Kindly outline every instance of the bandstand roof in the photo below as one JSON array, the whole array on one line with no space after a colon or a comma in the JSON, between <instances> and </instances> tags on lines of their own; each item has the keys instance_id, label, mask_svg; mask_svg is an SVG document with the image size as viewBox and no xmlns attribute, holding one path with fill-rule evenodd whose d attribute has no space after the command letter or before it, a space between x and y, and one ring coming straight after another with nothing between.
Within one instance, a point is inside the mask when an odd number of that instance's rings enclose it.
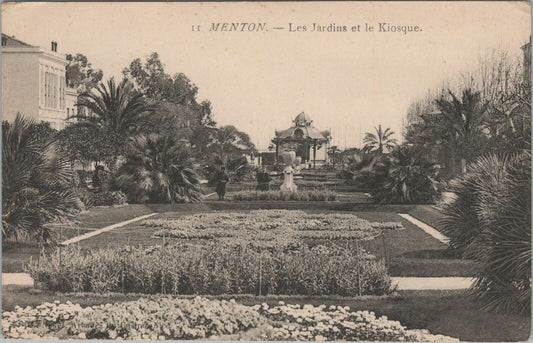
<instances>
[{"instance_id":1,"label":"bandstand roof","mask_svg":"<svg viewBox=\"0 0 533 343\"><path fill-rule=\"evenodd\" d=\"M294 125L288 129L280 131L276 130L274 140L284 139L288 139L303 140L308 139L324 141L328 141L331 139L329 130L320 131L313 126L311 118L306 114L302 111L293 121Z\"/></svg>"}]
</instances>

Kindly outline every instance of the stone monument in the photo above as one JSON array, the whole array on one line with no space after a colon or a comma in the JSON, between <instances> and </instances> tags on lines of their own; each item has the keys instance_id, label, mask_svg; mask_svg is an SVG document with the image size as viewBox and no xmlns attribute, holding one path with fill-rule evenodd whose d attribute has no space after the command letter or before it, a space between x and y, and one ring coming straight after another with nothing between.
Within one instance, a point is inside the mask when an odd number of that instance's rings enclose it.
<instances>
[{"instance_id":1,"label":"stone monument","mask_svg":"<svg viewBox=\"0 0 533 343\"><path fill-rule=\"evenodd\" d=\"M297 187L294 181L293 177L294 173L293 163L294 163L296 159L296 155L295 151L286 151L282 153L282 157L285 164L285 167L283 172L284 176L284 181L280 188L281 192L297 192Z\"/></svg>"}]
</instances>

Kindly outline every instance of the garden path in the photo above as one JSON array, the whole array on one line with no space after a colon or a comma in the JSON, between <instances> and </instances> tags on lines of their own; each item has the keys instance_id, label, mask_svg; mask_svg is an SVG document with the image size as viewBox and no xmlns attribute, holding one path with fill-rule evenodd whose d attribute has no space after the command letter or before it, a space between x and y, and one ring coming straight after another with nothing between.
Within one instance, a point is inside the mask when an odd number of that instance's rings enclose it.
<instances>
[{"instance_id":1,"label":"garden path","mask_svg":"<svg viewBox=\"0 0 533 343\"><path fill-rule=\"evenodd\" d=\"M391 277L392 283L398 285L398 290L457 290L469 288L475 280L474 278L458 277Z\"/></svg>"},{"instance_id":2,"label":"garden path","mask_svg":"<svg viewBox=\"0 0 533 343\"><path fill-rule=\"evenodd\" d=\"M470 278L454 277L392 277L393 284L398 284L398 290L451 290L466 289L473 283L474 279ZM10 285L27 286L33 286L34 284L33 280L28 273L2 273L2 286Z\"/></svg>"}]
</instances>

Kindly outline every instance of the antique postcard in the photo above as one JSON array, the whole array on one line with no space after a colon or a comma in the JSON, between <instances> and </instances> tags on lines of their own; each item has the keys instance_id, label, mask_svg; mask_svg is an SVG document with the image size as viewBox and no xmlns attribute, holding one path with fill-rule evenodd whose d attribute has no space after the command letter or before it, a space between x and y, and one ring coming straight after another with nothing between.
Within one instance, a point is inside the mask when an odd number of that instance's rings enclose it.
<instances>
[{"instance_id":1,"label":"antique postcard","mask_svg":"<svg viewBox=\"0 0 533 343\"><path fill-rule=\"evenodd\" d=\"M284 2L6 2L2 3L1 86L2 145L2 339L119 340L370 341L528 341L531 329L531 4L523 1Z\"/></svg>"}]
</instances>

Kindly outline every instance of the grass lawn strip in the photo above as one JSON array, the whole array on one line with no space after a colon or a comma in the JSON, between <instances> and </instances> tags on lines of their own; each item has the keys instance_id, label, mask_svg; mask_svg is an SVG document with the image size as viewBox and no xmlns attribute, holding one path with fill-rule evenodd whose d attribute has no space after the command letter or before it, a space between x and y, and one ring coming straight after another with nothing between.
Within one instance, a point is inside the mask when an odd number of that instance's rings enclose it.
<instances>
[{"instance_id":1,"label":"grass lawn strip","mask_svg":"<svg viewBox=\"0 0 533 343\"><path fill-rule=\"evenodd\" d=\"M402 222L405 230L387 230L384 234L384 240L380 237L370 241L360 241L361 246L370 253L379 258L385 258L384 242L386 246L387 262L391 276L416 277L438 277L449 276L466 277L470 276L470 261L461 260L449 255L446 249L446 245L427 234L412 223L385 208L383 211L347 212L372 222ZM89 238L78 243L82 249L96 249L108 247L163 244L163 238L151 237L156 229L143 226L136 222ZM160 206L159 207L128 205L128 207L101 209L95 209L96 213L85 213L82 219L90 225L96 226L98 222L109 221L108 215L127 219L133 216L128 210L137 214L159 212L158 216L153 218L172 219L186 215L209 211L208 207L203 206L200 212L196 206L184 206L175 208ZM40 251L38 247L25 243L17 243L12 246L8 244L3 247L2 257L3 263L2 272L24 272L23 265L29 261L30 257L37 258ZM313 244L326 244L328 241L308 240ZM318 210L305 211L309 213L326 213L330 211ZM336 244L349 245L351 241L343 240ZM413 213L406 208L405 212ZM239 210L246 213L248 210ZM431 214L435 211L425 212Z\"/></svg>"},{"instance_id":2,"label":"grass lawn strip","mask_svg":"<svg viewBox=\"0 0 533 343\"><path fill-rule=\"evenodd\" d=\"M399 216L408 220L423 230L427 233L431 235L431 236L445 244L449 244L449 238L444 235L429 225L415 218L408 214L404 213L398 213Z\"/></svg>"},{"instance_id":3,"label":"grass lawn strip","mask_svg":"<svg viewBox=\"0 0 533 343\"><path fill-rule=\"evenodd\" d=\"M133 205L102 207L95 207L78 214L78 221L76 225L59 228L56 228L56 233L60 239L67 239L78 236L82 233L93 231L109 225L128 220L134 217L159 211L158 206L150 206L133 204ZM32 258L38 258L41 252L40 248L37 244L30 242L3 241L2 250L2 273L16 273L24 271L23 265L27 263Z\"/></svg>"},{"instance_id":4,"label":"grass lawn strip","mask_svg":"<svg viewBox=\"0 0 533 343\"><path fill-rule=\"evenodd\" d=\"M65 241L60 244L67 245L78 242L105 232L136 222L156 215L156 213L151 213L128 220L124 221L111 225L105 227L73 238Z\"/></svg>"},{"instance_id":5,"label":"grass lawn strip","mask_svg":"<svg viewBox=\"0 0 533 343\"><path fill-rule=\"evenodd\" d=\"M406 213L419 220L429 225L444 234L444 232L441 226L441 222L443 218L444 220L444 215L433 205L417 205L412 208L406 208L403 210L397 212Z\"/></svg>"}]
</instances>

